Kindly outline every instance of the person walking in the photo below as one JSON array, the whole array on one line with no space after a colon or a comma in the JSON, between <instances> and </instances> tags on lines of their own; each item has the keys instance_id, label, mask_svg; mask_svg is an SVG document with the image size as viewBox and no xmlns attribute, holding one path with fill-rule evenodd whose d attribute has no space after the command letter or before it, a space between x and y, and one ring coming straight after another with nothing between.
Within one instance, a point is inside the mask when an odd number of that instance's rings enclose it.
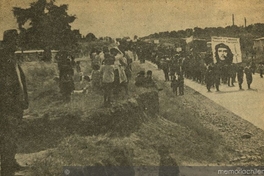
<instances>
[{"instance_id":1,"label":"person walking","mask_svg":"<svg viewBox=\"0 0 264 176\"><path fill-rule=\"evenodd\" d=\"M211 87L213 86L214 82L214 75L213 75L214 73L212 63L211 63L207 66L205 74L205 79L206 87L209 93L210 91L211 93Z\"/></svg>"},{"instance_id":2,"label":"person walking","mask_svg":"<svg viewBox=\"0 0 264 176\"><path fill-rule=\"evenodd\" d=\"M242 87L243 80L244 74L244 68L241 66L239 66L237 72L237 81L238 79L239 89L242 90L243 90Z\"/></svg>"},{"instance_id":3,"label":"person walking","mask_svg":"<svg viewBox=\"0 0 264 176\"><path fill-rule=\"evenodd\" d=\"M220 91L219 89L221 76L223 72L223 67L221 63L217 63L214 65L213 72L214 80L214 84L216 88L217 93L219 91Z\"/></svg>"},{"instance_id":4,"label":"person walking","mask_svg":"<svg viewBox=\"0 0 264 176\"><path fill-rule=\"evenodd\" d=\"M259 69L260 77L263 78L263 75L264 67L263 63L260 63L259 65Z\"/></svg>"},{"instance_id":5,"label":"person walking","mask_svg":"<svg viewBox=\"0 0 264 176\"><path fill-rule=\"evenodd\" d=\"M251 88L250 86L253 80L253 76L252 75L253 73L250 63L248 63L244 70L246 76L247 86L248 84L248 89L252 89Z\"/></svg>"}]
</instances>

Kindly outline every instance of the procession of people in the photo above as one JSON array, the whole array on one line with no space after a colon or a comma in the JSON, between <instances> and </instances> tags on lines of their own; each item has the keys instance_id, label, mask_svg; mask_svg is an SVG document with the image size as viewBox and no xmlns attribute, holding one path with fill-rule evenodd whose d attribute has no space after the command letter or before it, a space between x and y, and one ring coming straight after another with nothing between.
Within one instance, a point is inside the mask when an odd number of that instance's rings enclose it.
<instances>
[{"instance_id":1,"label":"procession of people","mask_svg":"<svg viewBox=\"0 0 264 176\"><path fill-rule=\"evenodd\" d=\"M246 62L234 63L233 58L234 55L228 45L222 43L218 43L214 48L215 52L208 51L203 55L198 52L194 52L191 50L188 52L180 51L182 52L177 52L176 50L172 50L171 47L155 47L151 47L147 44L141 47L144 51L140 51L146 54L140 57L144 56L146 61L147 60L155 64L156 64L157 68L162 70L164 77L164 81L166 82L170 81L173 92L177 93L175 86L178 87L179 83L179 80L184 80L184 78L192 80L205 86L208 92L212 92L211 91L213 87L217 92L220 91L220 85L226 85L229 87L235 87L235 83L238 83L238 90L243 90L242 85L245 76L247 85L247 89L252 89L251 86L253 79L252 75L255 74L256 69L259 73L261 78L263 77L264 64L259 62L259 68L255 68L256 65L254 61L250 60Z\"/></svg>"},{"instance_id":2,"label":"procession of people","mask_svg":"<svg viewBox=\"0 0 264 176\"><path fill-rule=\"evenodd\" d=\"M90 53L90 58L92 71L89 78L94 92L101 92L104 96L104 106L107 107L113 103L113 97L117 97L122 90L128 95L128 86L132 76L132 63L137 60L138 60L140 64L145 64L146 60L155 64L159 70L162 70L165 82L169 82L173 92L177 95L184 95L184 79L189 79L201 84L204 85L208 92L211 92L213 87L217 92L220 91L220 85L226 85L233 88L237 82L238 84L238 90L243 90L242 85L245 76L247 84L247 88L251 90L251 85L253 81L253 75L255 71L254 62L248 62L245 67L242 63L233 63L233 54L229 46L223 43L220 43L214 46L215 51L210 53L210 51L203 55L190 49L189 52L183 50L178 51L173 47L169 46L167 47L155 45L150 45L149 43L139 42L137 43L122 41L118 46L114 47L105 46L101 48L93 48ZM81 71L80 60L75 63L74 58L66 55L63 51L57 58L67 58L65 59L58 59L58 66L60 74L60 88L63 99L67 102L70 102L70 97L75 88L73 78L75 69L81 81L83 76ZM137 87L148 87L146 81L147 76L143 72L139 72L133 81ZM261 78L263 76L263 64L260 62L258 69ZM152 72L150 69L148 73L150 73L152 78Z\"/></svg>"}]
</instances>

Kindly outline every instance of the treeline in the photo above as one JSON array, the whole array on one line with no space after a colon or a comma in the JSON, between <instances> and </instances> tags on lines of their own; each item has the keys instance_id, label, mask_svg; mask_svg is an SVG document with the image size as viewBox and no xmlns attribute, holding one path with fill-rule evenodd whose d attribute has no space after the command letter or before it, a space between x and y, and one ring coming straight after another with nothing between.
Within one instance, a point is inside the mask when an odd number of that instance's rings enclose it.
<instances>
[{"instance_id":1,"label":"treeline","mask_svg":"<svg viewBox=\"0 0 264 176\"><path fill-rule=\"evenodd\" d=\"M142 38L162 38L167 37L180 38L184 38L192 36L197 37L195 38L210 39L212 35L213 36L235 37L239 37L247 35L251 36L256 38L261 37L264 35L264 24L262 23L255 23L257 24L253 24L246 27L240 27L235 25L233 26L228 26L224 28L222 27L207 27L203 29L198 27L192 28L194 29L189 28L185 30L172 31L168 31L151 34L148 36Z\"/></svg>"},{"instance_id":2,"label":"treeline","mask_svg":"<svg viewBox=\"0 0 264 176\"><path fill-rule=\"evenodd\" d=\"M211 36L215 36L230 37L240 38L241 45L241 49L244 50L248 51L252 50L253 42L254 39L264 36L264 24L262 23L257 23L247 26L248 27L239 26L233 25L235 26L219 27L207 27L202 29L202 28L197 27L193 28L194 29L189 28L185 30L172 31L168 31L151 34L148 36L142 38L142 39L161 38L186 38L192 36L195 38L210 40Z\"/></svg>"}]
</instances>

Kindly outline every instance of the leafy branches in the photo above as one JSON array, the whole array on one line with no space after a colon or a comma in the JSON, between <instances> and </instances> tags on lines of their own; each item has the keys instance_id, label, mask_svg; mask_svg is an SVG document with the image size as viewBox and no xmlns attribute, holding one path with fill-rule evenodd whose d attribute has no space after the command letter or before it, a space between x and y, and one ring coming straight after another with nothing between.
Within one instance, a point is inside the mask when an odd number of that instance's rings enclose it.
<instances>
[{"instance_id":1,"label":"leafy branches","mask_svg":"<svg viewBox=\"0 0 264 176\"><path fill-rule=\"evenodd\" d=\"M70 23L73 23L77 17L74 15L68 15L67 11L68 11L68 4L59 5L55 5L55 0L51 0L48 2L45 0L38 0L38 1L31 3L29 8L24 9L19 7L13 7L13 14L17 20L18 26L21 32L21 41L23 49L69 49L73 47L71 46L76 44L77 40L76 36L71 29ZM26 30L26 24L29 24L29 26Z\"/></svg>"}]
</instances>

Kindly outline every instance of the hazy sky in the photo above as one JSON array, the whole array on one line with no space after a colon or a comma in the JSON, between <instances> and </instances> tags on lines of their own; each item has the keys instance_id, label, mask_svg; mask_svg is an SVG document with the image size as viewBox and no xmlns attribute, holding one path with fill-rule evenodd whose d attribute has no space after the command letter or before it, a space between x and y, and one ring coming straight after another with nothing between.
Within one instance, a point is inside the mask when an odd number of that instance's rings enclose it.
<instances>
[{"instance_id":1,"label":"hazy sky","mask_svg":"<svg viewBox=\"0 0 264 176\"><path fill-rule=\"evenodd\" d=\"M232 24L232 14L235 14L235 24L239 26L244 25L244 17L247 17L247 24L260 23L264 23L264 0L56 0L56 5L65 4L69 4L68 14L75 14L77 18L74 23L71 24L73 29L80 29L81 34L85 35L90 32L95 34L96 37L106 36L115 37L133 36L137 35L141 37L157 32L178 30L197 27L224 27ZM36 1L37 0L0 0L0 39L2 39L2 34L4 30L17 27L16 21L11 11L13 6L22 7L29 7L29 3Z\"/></svg>"}]
</instances>

